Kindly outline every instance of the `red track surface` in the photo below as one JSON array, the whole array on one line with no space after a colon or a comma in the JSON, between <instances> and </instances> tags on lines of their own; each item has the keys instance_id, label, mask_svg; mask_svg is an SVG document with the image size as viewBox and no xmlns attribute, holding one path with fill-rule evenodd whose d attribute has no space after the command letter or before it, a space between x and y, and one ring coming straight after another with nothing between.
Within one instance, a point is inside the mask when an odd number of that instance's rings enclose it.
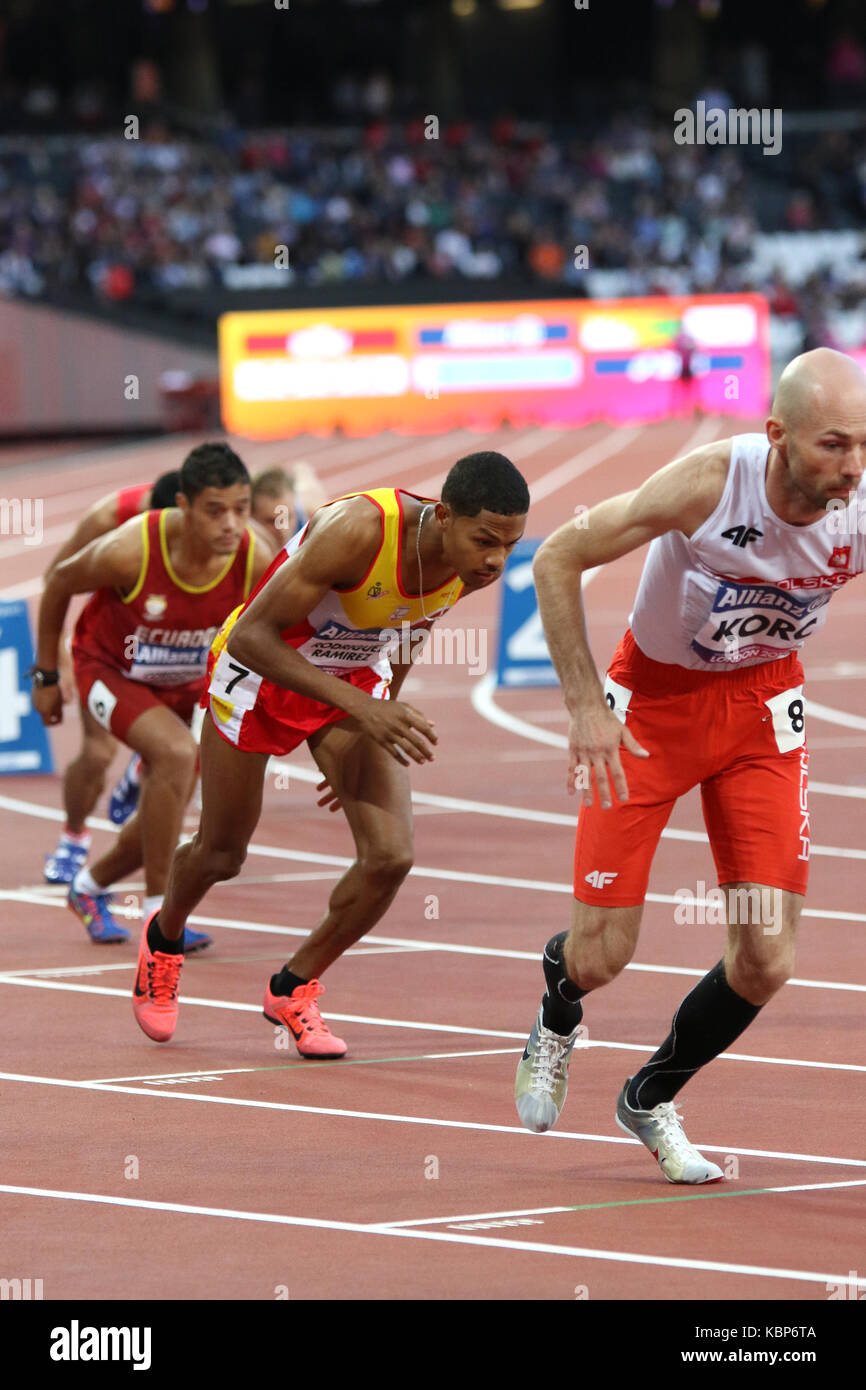
<instances>
[{"instance_id":1,"label":"red track surface","mask_svg":"<svg viewBox=\"0 0 866 1390\"><path fill-rule=\"evenodd\" d=\"M796 976L726 1056L702 1072L682 1094L689 1137L737 1176L706 1190L667 1186L644 1149L612 1123L620 1084L664 1037L677 1002L722 953L722 928L674 924L672 894L714 880L708 844L676 833L703 831L696 794L679 803L654 865L641 941L634 966L585 1007L591 1045L572 1062L570 1096L558 1130L539 1138L522 1131L512 1104L513 1071L543 988L537 958L547 937L567 923L575 803L565 797L563 751L527 735L564 736L565 719L556 691L498 692L496 706L526 722L520 733L491 724L470 702L481 681L457 666L422 666L405 690L439 727L436 762L412 773L416 802L416 868L378 929L329 971L324 1011L351 1046L347 1061L316 1065L280 1049L260 1010L265 979L315 921L352 845L343 820L316 809L306 750L291 761L303 776L270 777L263 816L243 876L211 892L198 920L214 924L215 947L185 964L180 1028L169 1046L150 1044L134 1025L129 998L136 947L94 948L40 873L60 820L57 779L4 778L2 888L5 1152L0 1173L4 1276L43 1278L46 1299L271 1299L282 1285L291 1298L481 1298L608 1299L827 1299L826 1283L862 1266L866 1131L861 897L857 891L864 803L863 588L855 584L835 598L829 625L807 648L808 692L832 714L810 722L814 862ZM572 435L538 431L416 440L295 441L288 446L241 446L251 467L290 457L314 459L331 492L397 482L417 492L434 489L452 460L476 447L502 448L537 488L527 534L546 535L582 504L630 487L683 449L698 425L674 421L630 433L595 425ZM190 438L28 461L5 458L4 492L45 498L45 546L0 540L0 585L31 597L45 562L85 507L107 491L179 465ZM625 625L642 558L636 554L608 568L587 594L593 650L602 669ZM499 592L468 599L459 619L485 629L494 663ZM77 723L71 711L53 743L60 768L76 748ZM734 431L724 422L704 422L701 440ZM99 821L95 849L112 833Z\"/></svg>"}]
</instances>

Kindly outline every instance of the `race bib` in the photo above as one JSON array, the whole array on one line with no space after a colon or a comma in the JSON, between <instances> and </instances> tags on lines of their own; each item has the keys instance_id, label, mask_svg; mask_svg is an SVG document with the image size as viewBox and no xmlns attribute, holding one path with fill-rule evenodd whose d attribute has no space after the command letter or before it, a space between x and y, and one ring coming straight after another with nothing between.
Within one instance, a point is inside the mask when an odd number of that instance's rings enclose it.
<instances>
[{"instance_id":1,"label":"race bib","mask_svg":"<svg viewBox=\"0 0 866 1390\"><path fill-rule=\"evenodd\" d=\"M139 642L136 646L134 658L128 674L129 679L146 684L152 683L164 687L187 684L204 679L210 646L175 648L158 644L148 644Z\"/></svg>"},{"instance_id":2,"label":"race bib","mask_svg":"<svg viewBox=\"0 0 866 1390\"><path fill-rule=\"evenodd\" d=\"M111 718L117 703L117 698L100 679L96 679L90 688L87 698L87 708L96 721L104 728L110 731L111 727Z\"/></svg>"},{"instance_id":3,"label":"race bib","mask_svg":"<svg viewBox=\"0 0 866 1390\"><path fill-rule=\"evenodd\" d=\"M255 705L263 678L258 674L245 667L231 657L226 647L223 648L213 668L208 692L216 700L242 710L251 710Z\"/></svg>"},{"instance_id":4,"label":"race bib","mask_svg":"<svg viewBox=\"0 0 866 1390\"><path fill-rule=\"evenodd\" d=\"M719 584L708 618L690 642L692 649L706 662L714 666L776 659L795 649L822 624L825 615L822 611L829 601L832 591L799 598L792 593L770 584L741 583L726 580Z\"/></svg>"},{"instance_id":5,"label":"race bib","mask_svg":"<svg viewBox=\"0 0 866 1390\"><path fill-rule=\"evenodd\" d=\"M610 677L606 675L603 688L605 700L612 711L620 722L625 724L627 712L633 691L616 683Z\"/></svg>"},{"instance_id":6,"label":"race bib","mask_svg":"<svg viewBox=\"0 0 866 1390\"><path fill-rule=\"evenodd\" d=\"M368 665L374 666L383 654L387 655L388 640L382 641L382 629L354 629L333 620L324 624L317 633L297 648L300 655L322 668L339 671Z\"/></svg>"},{"instance_id":7,"label":"race bib","mask_svg":"<svg viewBox=\"0 0 866 1390\"><path fill-rule=\"evenodd\" d=\"M773 729L779 751L785 753L803 746L806 738L805 727L805 703L802 685L788 689L764 702L772 715Z\"/></svg>"}]
</instances>

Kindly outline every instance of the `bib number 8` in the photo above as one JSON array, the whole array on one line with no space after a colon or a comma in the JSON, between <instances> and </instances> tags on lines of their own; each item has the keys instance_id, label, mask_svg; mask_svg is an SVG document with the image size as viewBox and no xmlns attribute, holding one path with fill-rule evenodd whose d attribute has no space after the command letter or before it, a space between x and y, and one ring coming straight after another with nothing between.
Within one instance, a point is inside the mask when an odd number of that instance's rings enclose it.
<instances>
[{"instance_id":1,"label":"bib number 8","mask_svg":"<svg viewBox=\"0 0 866 1390\"><path fill-rule=\"evenodd\" d=\"M791 728L794 733L801 733L805 730L804 708L802 699L796 699L789 704L787 711L791 724Z\"/></svg>"},{"instance_id":2,"label":"bib number 8","mask_svg":"<svg viewBox=\"0 0 866 1390\"><path fill-rule=\"evenodd\" d=\"M764 702L772 715L773 730L779 752L785 753L801 747L805 744L805 701L803 693L803 686L799 686L780 693Z\"/></svg>"},{"instance_id":3,"label":"bib number 8","mask_svg":"<svg viewBox=\"0 0 866 1390\"><path fill-rule=\"evenodd\" d=\"M604 697L608 706L621 723L625 723L628 710L633 691L619 684L606 675L603 688Z\"/></svg>"}]
</instances>

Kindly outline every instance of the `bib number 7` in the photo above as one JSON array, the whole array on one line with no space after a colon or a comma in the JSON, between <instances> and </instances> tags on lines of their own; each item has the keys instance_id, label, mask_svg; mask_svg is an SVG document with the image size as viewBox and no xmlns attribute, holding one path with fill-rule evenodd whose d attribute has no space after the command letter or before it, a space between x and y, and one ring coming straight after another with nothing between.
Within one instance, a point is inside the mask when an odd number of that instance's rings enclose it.
<instances>
[{"instance_id":1,"label":"bib number 7","mask_svg":"<svg viewBox=\"0 0 866 1390\"><path fill-rule=\"evenodd\" d=\"M229 695L238 682L250 674L249 670L230 660L227 664L229 669L236 673L226 684L226 694Z\"/></svg>"},{"instance_id":2,"label":"bib number 7","mask_svg":"<svg viewBox=\"0 0 866 1390\"><path fill-rule=\"evenodd\" d=\"M217 660L210 683L210 694L215 698L229 701L236 707L243 710L252 709L257 698L262 678L230 657L228 651L224 648Z\"/></svg>"}]
</instances>

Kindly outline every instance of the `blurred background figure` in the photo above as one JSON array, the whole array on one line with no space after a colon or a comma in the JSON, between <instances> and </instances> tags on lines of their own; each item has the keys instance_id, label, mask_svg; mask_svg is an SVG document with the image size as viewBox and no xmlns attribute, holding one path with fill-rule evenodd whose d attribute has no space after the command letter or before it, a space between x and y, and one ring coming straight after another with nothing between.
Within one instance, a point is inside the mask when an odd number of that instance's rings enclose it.
<instances>
[{"instance_id":1,"label":"blurred background figure","mask_svg":"<svg viewBox=\"0 0 866 1390\"><path fill-rule=\"evenodd\" d=\"M671 415L700 414L700 383L695 372L696 342L682 326L674 341L674 348L679 360L679 371L672 384Z\"/></svg>"},{"instance_id":2,"label":"blurred background figure","mask_svg":"<svg viewBox=\"0 0 866 1390\"><path fill-rule=\"evenodd\" d=\"M313 511L328 499L314 468L304 461L299 461L289 470L279 467L268 468L254 475L252 481L252 519L264 529L278 551L306 522Z\"/></svg>"}]
</instances>

